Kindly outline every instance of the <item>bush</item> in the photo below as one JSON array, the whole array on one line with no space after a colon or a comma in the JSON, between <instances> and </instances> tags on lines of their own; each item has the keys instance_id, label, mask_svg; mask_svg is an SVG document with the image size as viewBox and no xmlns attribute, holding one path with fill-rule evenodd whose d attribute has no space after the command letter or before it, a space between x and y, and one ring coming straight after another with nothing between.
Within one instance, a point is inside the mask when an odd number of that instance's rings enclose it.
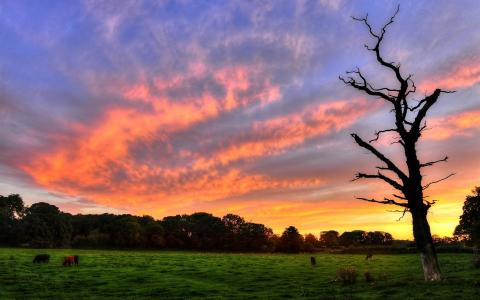
<instances>
[{"instance_id":1,"label":"bush","mask_svg":"<svg viewBox=\"0 0 480 300\"><path fill-rule=\"evenodd\" d=\"M373 282L374 280L372 274L368 271L364 273L366 283L367 282Z\"/></svg>"},{"instance_id":2,"label":"bush","mask_svg":"<svg viewBox=\"0 0 480 300\"><path fill-rule=\"evenodd\" d=\"M343 284L352 284L356 283L357 275L358 277L357 270L353 267L347 267L345 268L341 268L337 270L337 275L339 280L342 281Z\"/></svg>"}]
</instances>

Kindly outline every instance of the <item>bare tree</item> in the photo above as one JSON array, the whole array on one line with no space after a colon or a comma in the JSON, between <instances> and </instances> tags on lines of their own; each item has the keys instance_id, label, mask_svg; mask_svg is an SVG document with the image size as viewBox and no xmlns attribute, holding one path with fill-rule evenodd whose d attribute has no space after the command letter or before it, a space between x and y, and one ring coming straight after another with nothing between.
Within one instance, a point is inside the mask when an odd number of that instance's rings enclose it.
<instances>
[{"instance_id":1,"label":"bare tree","mask_svg":"<svg viewBox=\"0 0 480 300\"><path fill-rule=\"evenodd\" d=\"M453 92L437 89L422 99L416 101L410 98L416 93L416 87L411 74L407 76L402 75L399 64L385 60L382 54L381 48L387 29L394 21L399 11L399 6L396 11L377 33L368 21L368 14L363 18L351 17L356 21L363 23L374 41L374 46L365 45L366 49L374 54L378 63L389 71L394 79L396 87L375 88L357 66L353 71L348 71L345 77L339 77L345 84L376 98L386 101L390 105L395 116L395 124L390 128L377 131L374 138L367 142L355 133L351 134L358 145L367 150L383 163L382 167L378 165L376 174L357 173L354 180L361 179L378 179L387 183L399 192L381 200L366 198L356 198L360 200L376 203L399 206L403 215L407 212L411 212L413 223L413 233L417 248L420 252L425 281L436 281L441 279L441 274L427 218L427 213L430 207L434 204L435 200L428 201L423 191L433 184L449 178L452 174L438 180L426 184L422 183L422 169L438 163L447 161L448 157L434 161L422 163L418 160L416 145L426 127L425 117L429 109L435 104L442 93L451 93ZM404 166L399 166L372 145L383 133L393 133L397 138L395 142L401 145L406 163ZM402 170L406 167L406 171Z\"/></svg>"}]
</instances>

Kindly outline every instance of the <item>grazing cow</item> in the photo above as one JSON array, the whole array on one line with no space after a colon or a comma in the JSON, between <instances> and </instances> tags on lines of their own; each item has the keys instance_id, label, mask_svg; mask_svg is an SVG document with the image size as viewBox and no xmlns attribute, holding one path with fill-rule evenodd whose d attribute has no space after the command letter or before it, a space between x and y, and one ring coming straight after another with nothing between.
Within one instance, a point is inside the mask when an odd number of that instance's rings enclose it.
<instances>
[{"instance_id":1,"label":"grazing cow","mask_svg":"<svg viewBox=\"0 0 480 300\"><path fill-rule=\"evenodd\" d=\"M312 266L316 265L316 258L312 256L310 259L311 263Z\"/></svg>"},{"instance_id":2,"label":"grazing cow","mask_svg":"<svg viewBox=\"0 0 480 300\"><path fill-rule=\"evenodd\" d=\"M365 258L365 260L371 260L373 256L373 254L372 253L368 253Z\"/></svg>"},{"instance_id":3,"label":"grazing cow","mask_svg":"<svg viewBox=\"0 0 480 300\"><path fill-rule=\"evenodd\" d=\"M78 255L74 255L74 262L77 267L79 263L79 256Z\"/></svg>"},{"instance_id":4,"label":"grazing cow","mask_svg":"<svg viewBox=\"0 0 480 300\"><path fill-rule=\"evenodd\" d=\"M70 266L74 264L75 262L75 257L73 256L65 256L63 260L63 266Z\"/></svg>"},{"instance_id":5,"label":"grazing cow","mask_svg":"<svg viewBox=\"0 0 480 300\"><path fill-rule=\"evenodd\" d=\"M48 263L50 259L50 255L46 254L39 254L34 257L33 263Z\"/></svg>"}]
</instances>

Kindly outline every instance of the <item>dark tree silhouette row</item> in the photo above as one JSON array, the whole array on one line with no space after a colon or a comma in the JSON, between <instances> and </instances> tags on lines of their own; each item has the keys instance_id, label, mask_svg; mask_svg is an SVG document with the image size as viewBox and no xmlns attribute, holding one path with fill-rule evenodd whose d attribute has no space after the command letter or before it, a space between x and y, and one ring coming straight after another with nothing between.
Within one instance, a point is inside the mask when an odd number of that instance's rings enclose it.
<instances>
[{"instance_id":1,"label":"dark tree silhouette row","mask_svg":"<svg viewBox=\"0 0 480 300\"><path fill-rule=\"evenodd\" d=\"M19 195L0 196L0 245L9 246L20 246L46 248L59 247L98 248L161 249L177 249L211 251L225 251L288 252L313 251L317 248L322 247L373 245L391 244L393 238L390 234L378 231L368 232L358 230L341 234L335 231L324 231L318 239L314 234L301 235L294 226L287 227L281 236L275 235L271 229L262 224L247 222L238 215L228 214L221 218L202 212L186 215L169 216L159 220L146 216L104 214L74 215L62 212L56 206L41 202L25 207L23 200Z\"/></svg>"}]
</instances>

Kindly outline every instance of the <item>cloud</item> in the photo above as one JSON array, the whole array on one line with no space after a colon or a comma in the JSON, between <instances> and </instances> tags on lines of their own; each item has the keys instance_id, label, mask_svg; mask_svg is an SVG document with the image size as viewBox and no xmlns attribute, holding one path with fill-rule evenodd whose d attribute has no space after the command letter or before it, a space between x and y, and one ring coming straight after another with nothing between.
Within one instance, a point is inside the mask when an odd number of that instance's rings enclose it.
<instances>
[{"instance_id":1,"label":"cloud","mask_svg":"<svg viewBox=\"0 0 480 300\"><path fill-rule=\"evenodd\" d=\"M441 117L432 118L428 124L431 129L426 131L424 135L425 135L427 139L438 140L443 140L448 139L452 137L459 136L473 137L477 134L480 127L480 110L476 109L478 110L474 110L456 113Z\"/></svg>"},{"instance_id":2,"label":"cloud","mask_svg":"<svg viewBox=\"0 0 480 300\"><path fill-rule=\"evenodd\" d=\"M377 106L361 100L353 101L338 100L323 104L306 107L304 111L259 122L254 122L248 133L241 135L239 141L230 141L231 145L220 149L206 159L200 159L194 164L194 168L204 168L216 164L225 165L237 160L267 156L272 156L287 150L293 146L302 144L308 139L322 135L327 135L348 127L353 124L356 120Z\"/></svg>"},{"instance_id":3,"label":"cloud","mask_svg":"<svg viewBox=\"0 0 480 300\"><path fill-rule=\"evenodd\" d=\"M278 179L260 174L249 174L236 167L236 163L243 160L260 159L265 156L271 157L303 143L307 139L323 135L328 135L348 127L365 114L375 107L363 100L347 101L340 100L309 107L299 113L256 122L247 131L228 137L217 137L216 141L219 147L211 152L195 152L196 149L175 148L171 140L177 131L187 130L190 126L216 116L216 110L210 111L204 103L198 107L192 107L188 104L172 104L168 101L156 103L152 112L137 111L129 109L117 109L109 111L101 125L49 154L34 157L31 163L21 166L40 186L72 195L83 195L104 204L130 206L142 199L167 199L172 202L181 201L187 202L195 200L215 200L265 190L293 189L319 185L324 181L320 178ZM169 157L165 163L161 160L145 163L129 150L138 143L144 148L156 143L162 146L163 151L153 151L158 155L165 155ZM135 99L141 96L150 97L136 88ZM125 95L132 96L130 89Z\"/></svg>"},{"instance_id":4,"label":"cloud","mask_svg":"<svg viewBox=\"0 0 480 300\"><path fill-rule=\"evenodd\" d=\"M342 0L319 0L320 4L325 7L329 9L335 10L335 11L339 9L342 3Z\"/></svg>"},{"instance_id":5,"label":"cloud","mask_svg":"<svg viewBox=\"0 0 480 300\"><path fill-rule=\"evenodd\" d=\"M452 90L463 89L471 87L479 83L480 81L480 59L475 60L467 59L452 66L447 70L438 75L435 75L422 82L419 87L423 91L432 91L438 88L446 90Z\"/></svg>"}]
</instances>

